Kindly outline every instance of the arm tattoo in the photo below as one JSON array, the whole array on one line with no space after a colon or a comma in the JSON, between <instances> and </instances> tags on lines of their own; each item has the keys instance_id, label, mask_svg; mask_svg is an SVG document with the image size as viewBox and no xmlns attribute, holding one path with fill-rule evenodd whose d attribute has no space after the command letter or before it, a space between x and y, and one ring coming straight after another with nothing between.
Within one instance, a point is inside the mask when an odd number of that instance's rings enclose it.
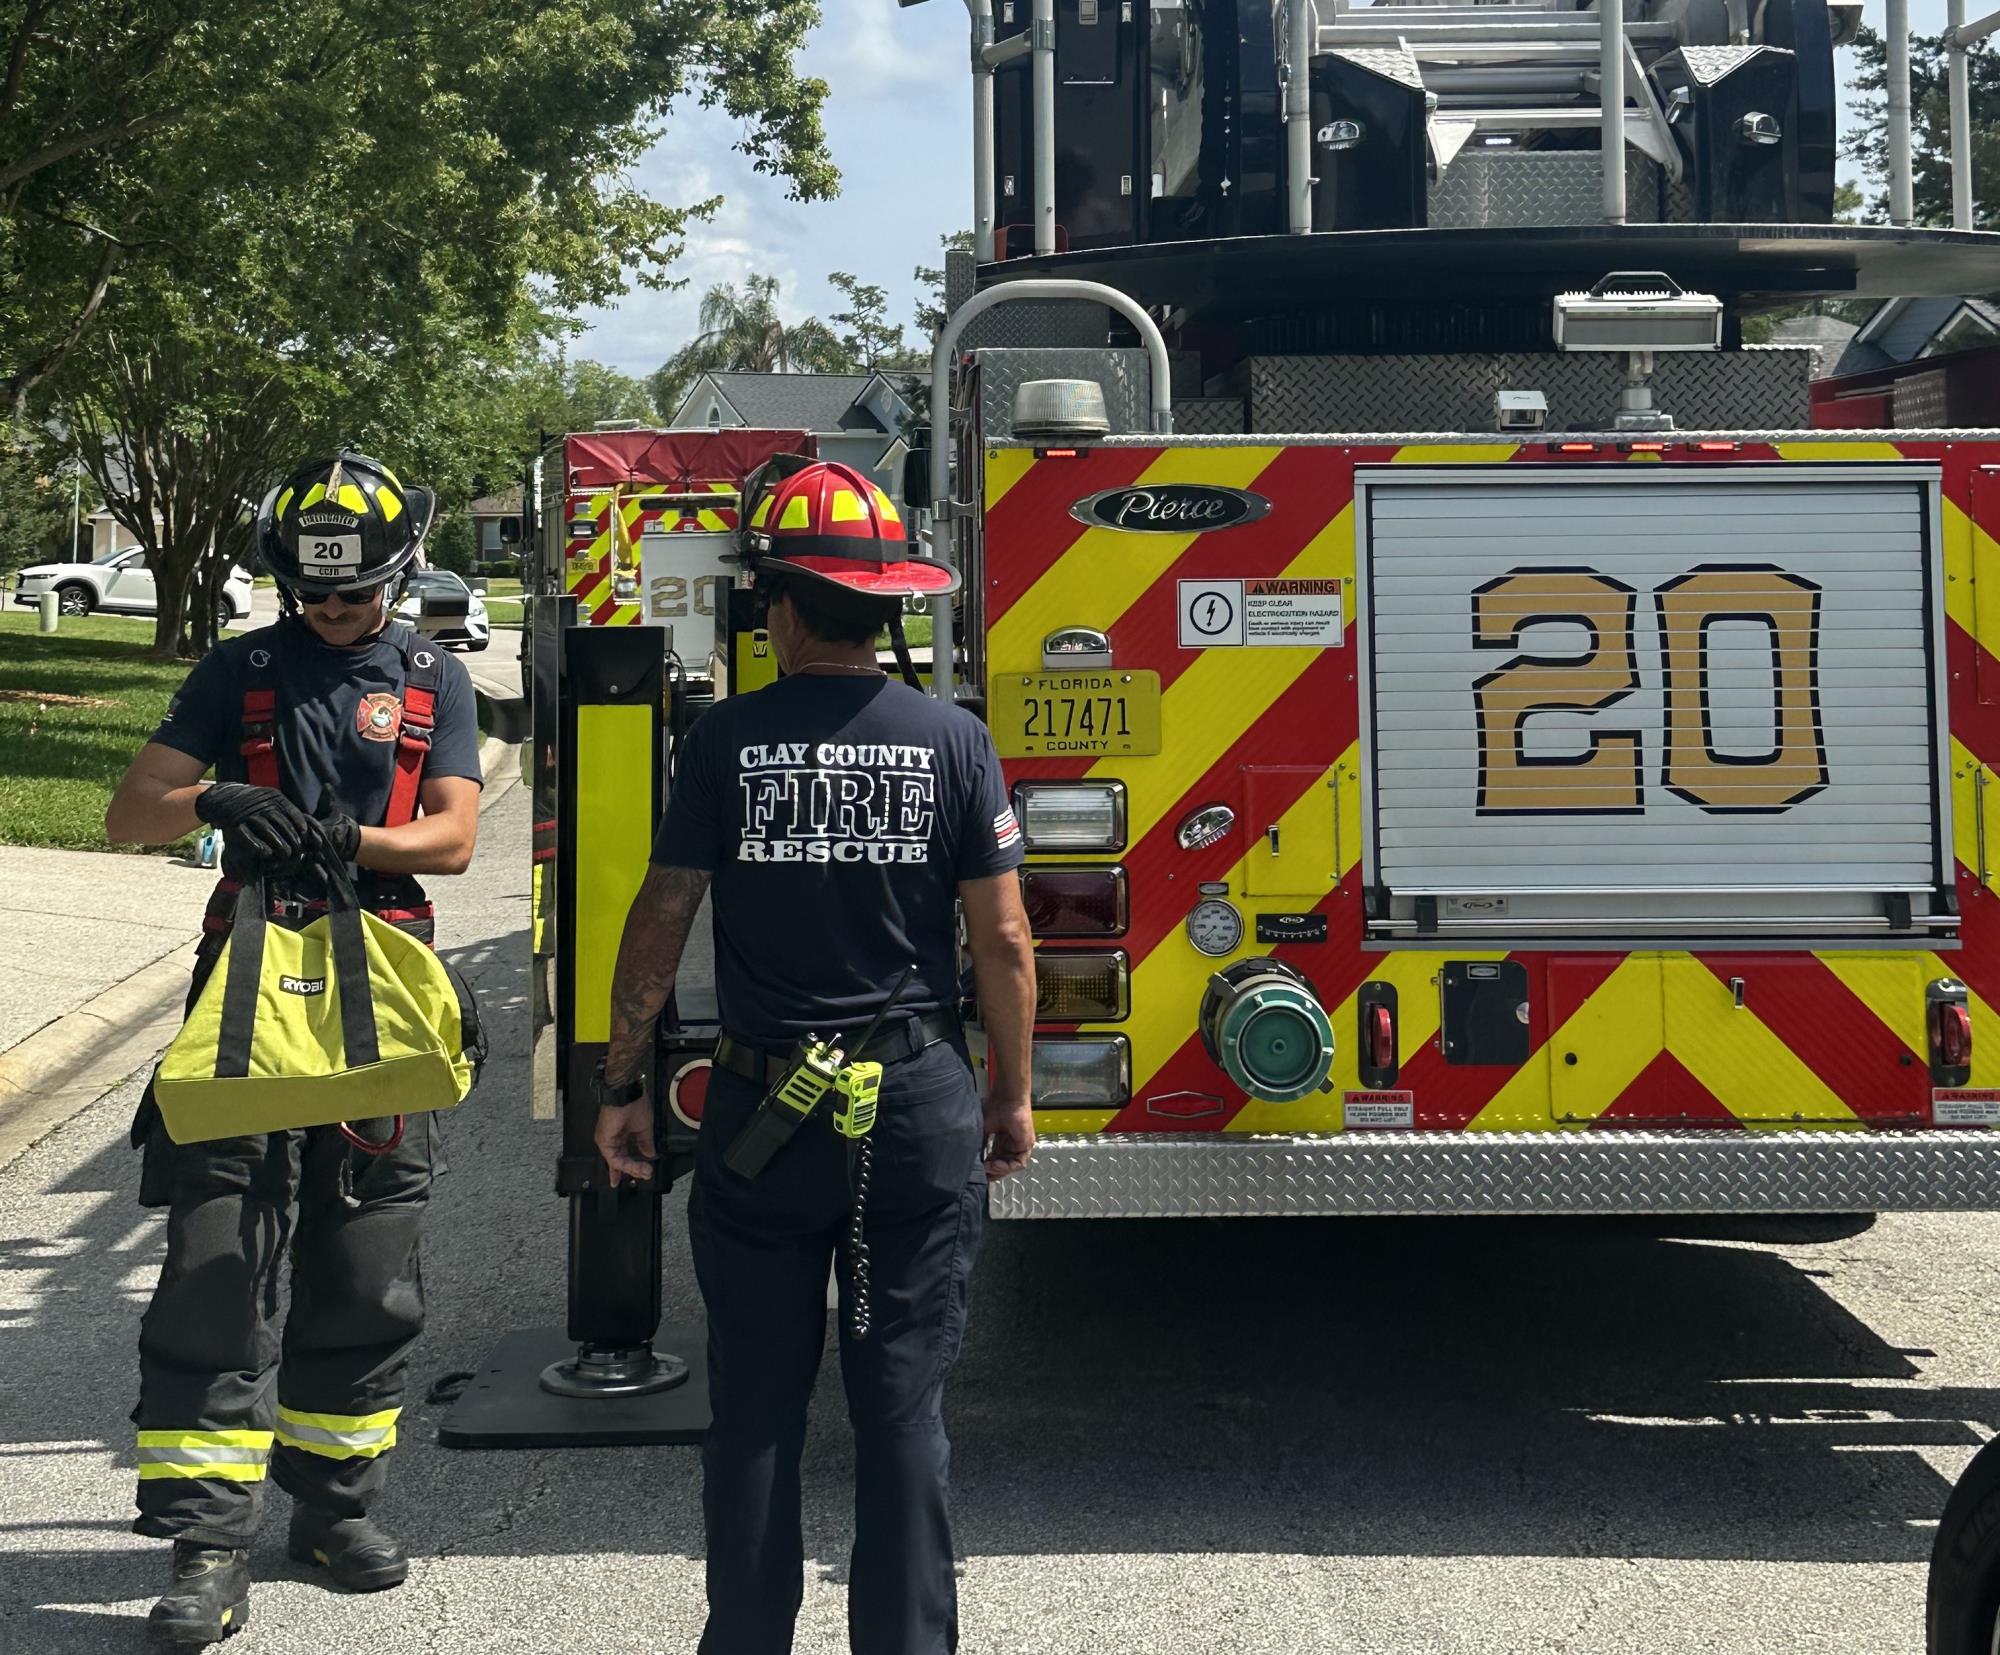
<instances>
[{"instance_id":1,"label":"arm tattoo","mask_svg":"<svg viewBox=\"0 0 2000 1655\"><path fill-rule=\"evenodd\" d=\"M655 1025L672 992L690 930L712 876L706 871L651 865L625 921L612 987L611 1034L606 1061L607 1075L621 1082L638 1074L649 1056Z\"/></svg>"}]
</instances>

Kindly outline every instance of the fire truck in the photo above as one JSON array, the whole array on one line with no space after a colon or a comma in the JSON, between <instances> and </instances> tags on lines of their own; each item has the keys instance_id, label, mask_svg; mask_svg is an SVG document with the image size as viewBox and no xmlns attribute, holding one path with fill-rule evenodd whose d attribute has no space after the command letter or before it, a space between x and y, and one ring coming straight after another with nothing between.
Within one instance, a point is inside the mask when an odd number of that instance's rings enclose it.
<instances>
[{"instance_id":1,"label":"fire truck","mask_svg":"<svg viewBox=\"0 0 2000 1655\"><path fill-rule=\"evenodd\" d=\"M991 1192L999 1218L1467 1213L1835 1214L2000 1206L2000 798L2000 431L1954 429L1915 379L1894 429L1815 429L1807 353L1746 344L1745 322L1806 297L1975 293L2000 287L2000 239L1910 225L1906 19L1890 32L1892 225L1834 223L1835 49L1859 27L1856 0L1351 5L1331 0L972 0L974 250L953 259L906 518L966 579L934 615L929 690L981 712L1002 755L1028 854L1022 884L1038 947L1034 1162ZM609 971L686 720L772 673L731 543L746 472L801 433L624 432L570 436L541 461L535 623L537 1110L565 1123L559 1187L573 1199L571 1337L613 1389L651 1333L638 1283L659 1260L657 1203L610 1199L590 1139L589 1074L608 1034ZM714 1012L683 997L662 1026L654 1073L673 1157L693 1142Z\"/></svg>"}]
</instances>

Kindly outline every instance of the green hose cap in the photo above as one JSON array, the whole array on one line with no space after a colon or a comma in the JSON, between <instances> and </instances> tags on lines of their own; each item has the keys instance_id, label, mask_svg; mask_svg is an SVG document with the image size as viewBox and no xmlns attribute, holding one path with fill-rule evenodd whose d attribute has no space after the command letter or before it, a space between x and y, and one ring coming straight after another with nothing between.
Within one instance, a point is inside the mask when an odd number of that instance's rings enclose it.
<instances>
[{"instance_id":1,"label":"green hose cap","mask_svg":"<svg viewBox=\"0 0 2000 1655\"><path fill-rule=\"evenodd\" d=\"M1334 1034L1328 1016L1309 989L1279 976L1264 976L1243 984L1220 1010L1215 1041L1222 1066L1229 1078L1251 1096L1274 1102L1296 1101L1326 1087L1335 1052Z\"/></svg>"}]
</instances>

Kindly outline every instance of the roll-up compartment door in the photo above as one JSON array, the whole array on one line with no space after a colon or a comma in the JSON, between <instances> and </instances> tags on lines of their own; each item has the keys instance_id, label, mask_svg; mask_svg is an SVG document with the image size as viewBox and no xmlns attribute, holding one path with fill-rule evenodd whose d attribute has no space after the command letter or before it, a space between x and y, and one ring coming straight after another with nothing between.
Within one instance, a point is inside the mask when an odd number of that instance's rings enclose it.
<instances>
[{"instance_id":1,"label":"roll-up compartment door","mask_svg":"<svg viewBox=\"0 0 2000 1655\"><path fill-rule=\"evenodd\" d=\"M1465 469L1364 473L1359 578L1366 650L1364 843L1371 929L1384 941L1445 934L1669 942L1862 935L1927 944L1952 930L1940 757L1944 734L1933 467L1884 465Z\"/></svg>"}]
</instances>

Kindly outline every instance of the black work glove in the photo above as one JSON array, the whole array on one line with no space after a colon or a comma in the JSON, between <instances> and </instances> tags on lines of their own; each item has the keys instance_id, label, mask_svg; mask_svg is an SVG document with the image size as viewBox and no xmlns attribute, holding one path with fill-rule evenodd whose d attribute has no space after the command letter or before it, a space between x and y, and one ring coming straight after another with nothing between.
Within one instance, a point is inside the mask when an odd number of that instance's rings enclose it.
<instances>
[{"instance_id":1,"label":"black work glove","mask_svg":"<svg viewBox=\"0 0 2000 1655\"><path fill-rule=\"evenodd\" d=\"M325 798L314 817L327 859L343 865L354 863L361 844L361 829L355 820L338 809L329 798Z\"/></svg>"},{"instance_id":2,"label":"black work glove","mask_svg":"<svg viewBox=\"0 0 2000 1655\"><path fill-rule=\"evenodd\" d=\"M197 795L193 806L199 819L222 830L230 841L231 861L238 861L243 872L252 875L282 875L295 871L304 855L320 841L320 831L312 819L277 789L227 782L211 785Z\"/></svg>"}]
</instances>

